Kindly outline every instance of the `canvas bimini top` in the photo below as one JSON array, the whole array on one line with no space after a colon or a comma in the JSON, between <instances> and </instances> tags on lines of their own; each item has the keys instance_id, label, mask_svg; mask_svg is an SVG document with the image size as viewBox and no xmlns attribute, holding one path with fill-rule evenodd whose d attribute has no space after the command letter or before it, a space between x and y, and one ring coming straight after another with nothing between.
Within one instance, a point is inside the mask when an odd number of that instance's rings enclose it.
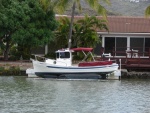
<instances>
[{"instance_id":1,"label":"canvas bimini top","mask_svg":"<svg viewBox=\"0 0 150 113\"><path fill-rule=\"evenodd\" d=\"M85 51L86 52L90 52L94 49L92 48L87 48L82 47L78 48L72 48L70 49L76 52Z\"/></svg>"}]
</instances>

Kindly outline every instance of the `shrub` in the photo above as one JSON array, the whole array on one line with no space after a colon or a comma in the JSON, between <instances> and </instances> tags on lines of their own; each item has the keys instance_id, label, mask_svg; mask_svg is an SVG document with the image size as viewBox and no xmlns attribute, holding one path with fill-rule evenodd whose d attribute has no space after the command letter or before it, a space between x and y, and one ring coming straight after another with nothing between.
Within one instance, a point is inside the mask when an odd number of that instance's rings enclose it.
<instances>
[{"instance_id":1,"label":"shrub","mask_svg":"<svg viewBox=\"0 0 150 113\"><path fill-rule=\"evenodd\" d=\"M5 67L0 67L0 75L20 75L20 73L21 71L19 66L13 66L7 67L9 66Z\"/></svg>"}]
</instances>

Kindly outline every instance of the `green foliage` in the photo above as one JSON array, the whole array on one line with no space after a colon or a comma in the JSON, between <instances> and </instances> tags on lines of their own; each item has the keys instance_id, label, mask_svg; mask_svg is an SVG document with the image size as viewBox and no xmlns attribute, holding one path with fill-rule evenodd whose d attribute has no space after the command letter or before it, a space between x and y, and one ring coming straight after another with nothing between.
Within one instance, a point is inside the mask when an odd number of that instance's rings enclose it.
<instances>
[{"instance_id":1,"label":"green foliage","mask_svg":"<svg viewBox=\"0 0 150 113\"><path fill-rule=\"evenodd\" d=\"M20 54L18 52L17 45L13 45L10 49L9 56L9 60L16 61L14 60L19 60Z\"/></svg>"},{"instance_id":2,"label":"green foliage","mask_svg":"<svg viewBox=\"0 0 150 113\"><path fill-rule=\"evenodd\" d=\"M83 53L79 52L79 53L73 55L73 60L81 61L84 57Z\"/></svg>"},{"instance_id":3,"label":"green foliage","mask_svg":"<svg viewBox=\"0 0 150 113\"><path fill-rule=\"evenodd\" d=\"M59 13L63 13L66 9L72 7L74 2L75 2L77 7L79 11L82 11L82 7L81 0L58 0L57 7L59 8L57 8ZM104 2L102 3L110 4L110 1L108 0L84 0L87 4L99 14L100 14L104 16L106 16L106 13L107 11L100 3Z\"/></svg>"},{"instance_id":4,"label":"green foliage","mask_svg":"<svg viewBox=\"0 0 150 113\"><path fill-rule=\"evenodd\" d=\"M0 49L0 55L3 55L3 52L1 48Z\"/></svg>"},{"instance_id":5,"label":"green foliage","mask_svg":"<svg viewBox=\"0 0 150 113\"><path fill-rule=\"evenodd\" d=\"M18 29L14 35L13 33L14 38L13 38L16 43L17 41L20 45L25 46L36 47L34 46L44 45L49 42L53 37L54 39L54 35L52 31L54 31L57 25L57 23L55 19L55 16L53 10L49 10L45 11L46 10L42 9L42 5L36 0L25 0L27 1L26 6L27 6L26 8L24 4L23 6L25 15L24 14L24 18L26 18L25 23L20 27L23 29Z\"/></svg>"},{"instance_id":6,"label":"green foliage","mask_svg":"<svg viewBox=\"0 0 150 113\"><path fill-rule=\"evenodd\" d=\"M20 70L19 66L11 66L9 69L9 75L20 75Z\"/></svg>"},{"instance_id":7,"label":"green foliage","mask_svg":"<svg viewBox=\"0 0 150 113\"><path fill-rule=\"evenodd\" d=\"M20 75L20 71L21 73L19 66L11 66L8 65L0 67L0 75Z\"/></svg>"},{"instance_id":8,"label":"green foliage","mask_svg":"<svg viewBox=\"0 0 150 113\"><path fill-rule=\"evenodd\" d=\"M57 6L58 6L61 12L64 12L67 7L68 6L72 6L71 22L70 25L68 39L68 48L72 47L71 46L72 33L73 23L75 12L76 4L78 8L81 12L82 7L81 6L81 0L58 0ZM107 12L105 8L101 5L99 1L101 0L85 0L91 8L92 8L96 11L98 12L96 13L103 15L103 16L106 20L106 13L107 15L106 11ZM109 0L104 0L102 1L100 2L108 3L109 5Z\"/></svg>"},{"instance_id":9,"label":"green foliage","mask_svg":"<svg viewBox=\"0 0 150 113\"><path fill-rule=\"evenodd\" d=\"M85 61L92 61L93 59L91 55L89 55L85 60L84 57L85 59L85 55L81 52L76 52L78 53L73 54L73 61L78 61L82 62L80 61L84 59ZM86 54L87 54L87 53L86 52Z\"/></svg>"},{"instance_id":10,"label":"green foliage","mask_svg":"<svg viewBox=\"0 0 150 113\"><path fill-rule=\"evenodd\" d=\"M74 32L75 36L74 34L73 39L75 41L77 46L82 47L82 46L85 47L95 47L96 45L96 44L100 43L100 40L98 35L97 34L97 30L99 29L103 30L102 29L108 30L106 23L106 21L104 20L99 19L94 16L88 17L90 16L84 15L86 16L82 19L78 20L75 26L75 32L74 30L75 34Z\"/></svg>"},{"instance_id":11,"label":"green foliage","mask_svg":"<svg viewBox=\"0 0 150 113\"><path fill-rule=\"evenodd\" d=\"M55 38L54 42L58 45L55 45L60 47L58 48L63 48L67 46L68 42L68 37L69 33L68 35L69 31L69 26L70 22L68 18L67 17L63 17L59 19L59 23L60 23L58 28L56 32L55 33Z\"/></svg>"},{"instance_id":12,"label":"green foliage","mask_svg":"<svg viewBox=\"0 0 150 113\"><path fill-rule=\"evenodd\" d=\"M0 13L0 46L2 50L7 52L7 55L11 46L17 43L21 45L23 49L24 48L27 49L27 47L29 52L32 47L36 47L40 45L44 45L54 38L54 34L53 32L56 28L58 23L57 22L55 18L55 15L52 8L48 8L46 11L45 9L40 1L41 0L0 0L0 8L1 6Z\"/></svg>"},{"instance_id":13,"label":"green foliage","mask_svg":"<svg viewBox=\"0 0 150 113\"><path fill-rule=\"evenodd\" d=\"M0 72L4 71L6 69L4 67L0 67Z\"/></svg>"},{"instance_id":14,"label":"green foliage","mask_svg":"<svg viewBox=\"0 0 150 113\"><path fill-rule=\"evenodd\" d=\"M150 16L150 6L148 6L145 11L145 16L148 16L146 17Z\"/></svg>"},{"instance_id":15,"label":"green foliage","mask_svg":"<svg viewBox=\"0 0 150 113\"><path fill-rule=\"evenodd\" d=\"M53 52L51 52L46 55L44 56L47 58L55 59L56 58L56 54Z\"/></svg>"},{"instance_id":16,"label":"green foliage","mask_svg":"<svg viewBox=\"0 0 150 113\"><path fill-rule=\"evenodd\" d=\"M106 21L102 19L97 18L94 16L90 17L86 15L85 16L84 18L79 20L75 23L73 24L73 28L72 35L73 33L72 40L72 47L95 47L96 45L96 44L100 43L100 39L97 33L98 28L99 29L102 30L104 29L108 31L107 24L106 26ZM59 19L60 25L57 30L55 38L55 44L56 42L58 47L59 46L61 48L66 47L67 43L68 44L67 40L68 41L69 26L70 22L68 18L66 17Z\"/></svg>"}]
</instances>

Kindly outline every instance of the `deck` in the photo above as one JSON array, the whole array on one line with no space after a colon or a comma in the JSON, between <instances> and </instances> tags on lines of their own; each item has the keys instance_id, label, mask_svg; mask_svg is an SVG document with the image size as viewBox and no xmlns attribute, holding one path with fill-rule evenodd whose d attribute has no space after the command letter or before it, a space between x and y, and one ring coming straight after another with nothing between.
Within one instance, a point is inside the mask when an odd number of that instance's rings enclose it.
<instances>
[{"instance_id":1,"label":"deck","mask_svg":"<svg viewBox=\"0 0 150 113\"><path fill-rule=\"evenodd\" d=\"M150 48L145 49L148 50L143 52L139 51L142 49L138 48L129 50L127 47L124 51L117 51L113 50L111 53L111 56L103 56L105 57L97 56L96 59L99 60L109 60L109 59L114 61L119 64L120 64L119 59L121 59L121 68L123 69L127 69L129 71L150 71Z\"/></svg>"}]
</instances>

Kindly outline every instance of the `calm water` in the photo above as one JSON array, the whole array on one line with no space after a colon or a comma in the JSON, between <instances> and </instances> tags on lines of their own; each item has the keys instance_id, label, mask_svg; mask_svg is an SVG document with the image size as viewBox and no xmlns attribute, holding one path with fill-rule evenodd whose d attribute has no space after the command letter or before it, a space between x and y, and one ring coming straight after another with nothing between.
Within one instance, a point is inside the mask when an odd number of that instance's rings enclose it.
<instances>
[{"instance_id":1,"label":"calm water","mask_svg":"<svg viewBox=\"0 0 150 113\"><path fill-rule=\"evenodd\" d=\"M124 80L120 81L116 80L74 80L62 80L40 79L20 77L0 77L0 113L150 113L150 80Z\"/></svg>"}]
</instances>

